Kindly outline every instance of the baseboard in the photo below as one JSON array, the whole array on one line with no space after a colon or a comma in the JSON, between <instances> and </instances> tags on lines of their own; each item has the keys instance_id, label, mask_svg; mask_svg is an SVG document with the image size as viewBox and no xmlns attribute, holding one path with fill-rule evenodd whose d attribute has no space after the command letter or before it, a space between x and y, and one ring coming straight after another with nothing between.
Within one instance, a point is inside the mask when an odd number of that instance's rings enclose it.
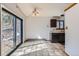
<instances>
[{"instance_id":1,"label":"baseboard","mask_svg":"<svg viewBox=\"0 0 79 59\"><path fill-rule=\"evenodd\" d=\"M27 39L23 42L31 41L38 40L42 40L49 41L51 40L41 39L33 38L29 38Z\"/></svg>"},{"instance_id":2,"label":"baseboard","mask_svg":"<svg viewBox=\"0 0 79 59\"><path fill-rule=\"evenodd\" d=\"M67 56L70 56L68 52L66 50L64 51Z\"/></svg>"}]
</instances>

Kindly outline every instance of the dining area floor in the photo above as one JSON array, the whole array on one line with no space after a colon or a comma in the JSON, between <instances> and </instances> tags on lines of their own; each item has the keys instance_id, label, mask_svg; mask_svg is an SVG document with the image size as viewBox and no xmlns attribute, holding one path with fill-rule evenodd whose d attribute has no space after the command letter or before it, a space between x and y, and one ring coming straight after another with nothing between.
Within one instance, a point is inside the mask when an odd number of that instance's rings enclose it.
<instances>
[{"instance_id":1,"label":"dining area floor","mask_svg":"<svg viewBox=\"0 0 79 59\"><path fill-rule=\"evenodd\" d=\"M30 40L28 40L25 42L19 47L17 47L19 48L15 50L17 51L15 51L10 55L13 56L68 56L65 52L64 48L65 49L64 47L65 46L59 43L53 43L49 41L36 39L35 40L33 39Z\"/></svg>"}]
</instances>

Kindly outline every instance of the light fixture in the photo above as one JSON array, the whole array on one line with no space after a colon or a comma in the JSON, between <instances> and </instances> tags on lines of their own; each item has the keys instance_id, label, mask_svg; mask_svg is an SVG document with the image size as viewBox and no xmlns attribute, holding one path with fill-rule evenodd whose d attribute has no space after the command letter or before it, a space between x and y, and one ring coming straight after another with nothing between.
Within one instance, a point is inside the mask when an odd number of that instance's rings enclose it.
<instances>
[{"instance_id":1,"label":"light fixture","mask_svg":"<svg viewBox=\"0 0 79 59\"><path fill-rule=\"evenodd\" d=\"M39 14L39 12L37 8L33 8L35 9L32 11L32 16L38 16Z\"/></svg>"}]
</instances>

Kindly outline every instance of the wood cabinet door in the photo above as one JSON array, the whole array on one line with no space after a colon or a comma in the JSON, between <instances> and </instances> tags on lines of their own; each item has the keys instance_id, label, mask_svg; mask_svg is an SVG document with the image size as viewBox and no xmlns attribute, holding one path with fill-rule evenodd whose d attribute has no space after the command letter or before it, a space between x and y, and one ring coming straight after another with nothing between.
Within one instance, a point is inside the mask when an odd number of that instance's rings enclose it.
<instances>
[{"instance_id":1,"label":"wood cabinet door","mask_svg":"<svg viewBox=\"0 0 79 59\"><path fill-rule=\"evenodd\" d=\"M56 19L51 19L50 22L50 27L56 27Z\"/></svg>"}]
</instances>

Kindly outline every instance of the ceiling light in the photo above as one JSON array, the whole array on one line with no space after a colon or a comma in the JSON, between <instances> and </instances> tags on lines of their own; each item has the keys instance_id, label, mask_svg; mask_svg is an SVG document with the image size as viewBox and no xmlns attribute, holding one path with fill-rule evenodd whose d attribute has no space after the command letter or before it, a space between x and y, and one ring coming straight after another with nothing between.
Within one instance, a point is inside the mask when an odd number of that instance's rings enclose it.
<instances>
[{"instance_id":1,"label":"ceiling light","mask_svg":"<svg viewBox=\"0 0 79 59\"><path fill-rule=\"evenodd\" d=\"M39 14L39 10L38 12L37 8L34 8L33 12L32 10L32 16L38 16Z\"/></svg>"}]
</instances>

